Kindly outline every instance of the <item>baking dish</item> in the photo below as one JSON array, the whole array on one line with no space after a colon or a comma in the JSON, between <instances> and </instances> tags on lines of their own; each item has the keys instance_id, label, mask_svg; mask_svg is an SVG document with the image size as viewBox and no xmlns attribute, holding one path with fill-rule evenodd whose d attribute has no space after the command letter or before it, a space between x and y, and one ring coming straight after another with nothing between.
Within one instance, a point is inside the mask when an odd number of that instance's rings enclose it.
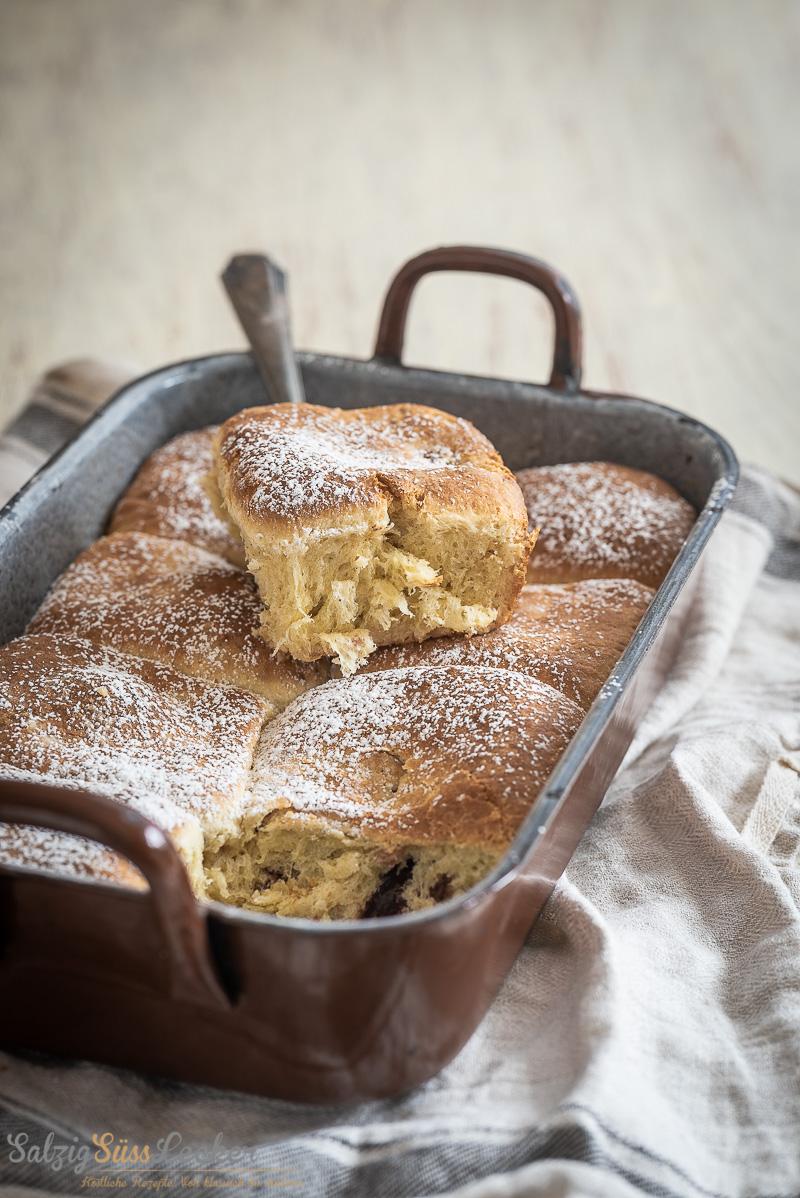
<instances>
[{"instance_id":1,"label":"baking dish","mask_svg":"<svg viewBox=\"0 0 800 1198\"><path fill-rule=\"evenodd\" d=\"M395 1095L431 1077L453 1057L477 1026L604 795L644 710L668 671L671 646L697 562L736 484L737 463L728 445L714 431L674 410L636 398L580 390L580 317L572 290L550 267L519 255L468 247L450 247L422 254L402 268L387 293L374 356L369 362L312 354L298 355L308 401L346 408L411 400L429 403L471 420L492 440L512 468L574 460L608 459L659 473L699 509L697 522L621 659L589 711L500 865L472 891L426 911L375 920L322 924L250 913L193 898L180 858L162 833L140 816L106 799L53 786L0 782L0 819L74 832L100 841L128 856L148 878L150 890L138 893L98 882L57 878L14 866L0 867L0 1039L1 1045L89 1059L173 1078L301 1101L344 1102ZM167 367L126 386L0 513L0 640L20 634L57 574L101 532L114 502L151 450L179 432L220 421L243 407L265 402L259 378L249 354L220 354ZM400 358L410 297L420 277L436 270L471 270L522 278L547 295L556 321L553 369L547 386L406 368Z\"/></svg>"}]
</instances>

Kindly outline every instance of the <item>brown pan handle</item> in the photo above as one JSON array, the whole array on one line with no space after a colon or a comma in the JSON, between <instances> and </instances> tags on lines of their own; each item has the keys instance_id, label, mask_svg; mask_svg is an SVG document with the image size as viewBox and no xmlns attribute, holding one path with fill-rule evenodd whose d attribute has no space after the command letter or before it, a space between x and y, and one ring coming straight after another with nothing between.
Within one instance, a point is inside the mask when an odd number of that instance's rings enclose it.
<instances>
[{"instance_id":1,"label":"brown pan handle","mask_svg":"<svg viewBox=\"0 0 800 1198\"><path fill-rule=\"evenodd\" d=\"M138 813L113 800L86 792L37 783L0 780L0 821L41 827L98 841L123 855L139 869L150 885L150 897L162 942L166 964L168 992L176 999L228 1007L228 1001L216 978L209 955L206 929L180 856L164 832Z\"/></svg>"},{"instance_id":2,"label":"brown pan handle","mask_svg":"<svg viewBox=\"0 0 800 1198\"><path fill-rule=\"evenodd\" d=\"M546 263L526 255L506 250L467 246L445 246L424 252L406 262L392 280L384 300L375 347L374 359L393 365L401 365L409 305L416 285L427 274L444 271L481 273L513 278L527 283L543 293L550 303L555 321L555 343L549 387L560 392L575 392L580 385L582 362L582 341L580 309L576 296L568 282Z\"/></svg>"}]
</instances>

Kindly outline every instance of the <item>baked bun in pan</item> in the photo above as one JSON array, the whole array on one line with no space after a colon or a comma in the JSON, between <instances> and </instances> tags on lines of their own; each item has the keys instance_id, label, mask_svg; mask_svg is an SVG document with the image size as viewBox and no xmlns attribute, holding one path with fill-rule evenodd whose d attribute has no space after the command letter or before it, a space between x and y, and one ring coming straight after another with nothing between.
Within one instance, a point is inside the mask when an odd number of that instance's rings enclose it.
<instances>
[{"instance_id":1,"label":"baked bun in pan","mask_svg":"<svg viewBox=\"0 0 800 1198\"><path fill-rule=\"evenodd\" d=\"M193 545L143 533L115 533L92 544L56 581L30 624L28 632L80 639L157 661L198 678L255 692L270 701L275 713L310 686L325 680L327 672L321 663L307 664L273 653L254 632L262 608L252 577L227 561Z\"/></svg>"},{"instance_id":2,"label":"baked bun in pan","mask_svg":"<svg viewBox=\"0 0 800 1198\"><path fill-rule=\"evenodd\" d=\"M525 498L531 528L539 530L536 549L528 564L528 582L565 583L590 578L632 578L655 589L660 585L696 519L695 511L670 484L650 473L606 462L579 462L526 469L516 474Z\"/></svg>"},{"instance_id":3,"label":"baked bun in pan","mask_svg":"<svg viewBox=\"0 0 800 1198\"><path fill-rule=\"evenodd\" d=\"M106 795L132 807L167 831L183 858L196 893L204 893L203 851L235 832L249 780L255 746L270 707L262 698L230 687L213 686L162 665L81 641L46 635L25 635L0 648L0 772L4 778L60 783ZM60 834L53 833L55 858L67 852Z\"/></svg>"},{"instance_id":4,"label":"baked bun in pan","mask_svg":"<svg viewBox=\"0 0 800 1198\"><path fill-rule=\"evenodd\" d=\"M210 896L255 910L310 918L359 918L425 908L476 883L502 856L582 719L582 708L548 685L510 670L424 666L367 673L328 683L301 696L264 729L254 763L250 805L241 822L241 834L205 859Z\"/></svg>"}]
</instances>

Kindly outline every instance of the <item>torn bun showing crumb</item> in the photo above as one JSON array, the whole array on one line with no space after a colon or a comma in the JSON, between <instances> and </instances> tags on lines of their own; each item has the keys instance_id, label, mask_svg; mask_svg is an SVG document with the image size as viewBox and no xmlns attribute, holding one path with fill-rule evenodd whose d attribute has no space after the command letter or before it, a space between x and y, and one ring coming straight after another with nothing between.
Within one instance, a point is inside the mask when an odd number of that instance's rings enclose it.
<instances>
[{"instance_id":1,"label":"torn bun showing crumb","mask_svg":"<svg viewBox=\"0 0 800 1198\"><path fill-rule=\"evenodd\" d=\"M372 655L362 670L369 671L421 665L474 667L481 666L513 670L553 686L582 707L588 709L625 648L655 592L632 579L593 579L571 584L527 585L523 588L511 619L498 629L474 638L446 637L421 643L382 648Z\"/></svg>"},{"instance_id":2,"label":"torn bun showing crumb","mask_svg":"<svg viewBox=\"0 0 800 1198\"><path fill-rule=\"evenodd\" d=\"M351 410L280 404L242 411L224 423L215 438L216 481L221 508L238 530L262 599L261 634L269 645L305 662L334 656L345 674L351 674L376 647L450 633L479 634L507 620L524 579L531 542L523 498L517 483L487 439L467 421L422 405L406 404Z\"/></svg>"}]
</instances>

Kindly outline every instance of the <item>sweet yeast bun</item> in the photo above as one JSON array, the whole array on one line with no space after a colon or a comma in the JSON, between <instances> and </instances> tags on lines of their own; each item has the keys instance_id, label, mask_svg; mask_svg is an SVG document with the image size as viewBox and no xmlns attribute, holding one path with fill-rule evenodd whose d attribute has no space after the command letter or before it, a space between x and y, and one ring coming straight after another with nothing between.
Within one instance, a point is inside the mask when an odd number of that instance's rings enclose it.
<instances>
[{"instance_id":1,"label":"sweet yeast bun","mask_svg":"<svg viewBox=\"0 0 800 1198\"><path fill-rule=\"evenodd\" d=\"M510 670L548 683L585 709L591 704L622 653L653 596L653 590L631 579L602 579L562 585L525 585L510 620L498 629L473 638L449 637L421 643L379 649L368 661L362 671L372 671L422 665L434 666L487 667Z\"/></svg>"},{"instance_id":2,"label":"sweet yeast bun","mask_svg":"<svg viewBox=\"0 0 800 1198\"><path fill-rule=\"evenodd\" d=\"M378 646L455 632L470 634L497 626L508 618L524 578L531 542L521 490L487 439L466 421L423 405L405 404L350 410L282 404L246 410L226 421L215 437L216 480L222 507L244 541L248 568L255 576L264 605L260 631L267 643L304 661L334 656L347 675Z\"/></svg>"},{"instance_id":3,"label":"sweet yeast bun","mask_svg":"<svg viewBox=\"0 0 800 1198\"><path fill-rule=\"evenodd\" d=\"M327 683L301 696L265 728L256 753L250 808L244 813L240 840L230 840L206 861L210 896L258 911L316 918L356 918L419 909L471 887L504 853L583 716L581 708L548 685L510 670L425 667L367 673Z\"/></svg>"},{"instance_id":4,"label":"sweet yeast bun","mask_svg":"<svg viewBox=\"0 0 800 1198\"><path fill-rule=\"evenodd\" d=\"M697 517L692 507L674 488L654 474L606 462L578 462L524 469L516 474L524 495L531 527L540 529L535 550L528 564L528 582L563 583L589 578L633 578L652 588L658 588Z\"/></svg>"},{"instance_id":5,"label":"sweet yeast bun","mask_svg":"<svg viewBox=\"0 0 800 1198\"><path fill-rule=\"evenodd\" d=\"M196 893L205 892L202 857L204 847L214 846L238 828L238 813L245 796L254 749L269 708L262 698L228 687L215 687L159 664L80 641L45 635L25 635L0 648L0 778L54 782L109 796L137 810L167 832L183 858ZM62 837L54 852L63 856L66 851Z\"/></svg>"},{"instance_id":6,"label":"sweet yeast bun","mask_svg":"<svg viewBox=\"0 0 800 1198\"><path fill-rule=\"evenodd\" d=\"M27 631L86 640L163 663L195 677L256 692L269 700L276 712L306 688L324 680L326 673L319 664L298 663L284 655L275 655L254 632L262 609L252 577L227 561L193 545L143 533L115 533L96 542L83 552L54 584Z\"/></svg>"},{"instance_id":7,"label":"sweet yeast bun","mask_svg":"<svg viewBox=\"0 0 800 1198\"><path fill-rule=\"evenodd\" d=\"M147 459L116 506L109 525L109 532L141 532L184 541L223 557L239 566L244 566L244 554L241 541L229 525L218 513L206 489L205 480L213 465L212 441L217 427L210 427L184 433L167 442Z\"/></svg>"}]
</instances>

